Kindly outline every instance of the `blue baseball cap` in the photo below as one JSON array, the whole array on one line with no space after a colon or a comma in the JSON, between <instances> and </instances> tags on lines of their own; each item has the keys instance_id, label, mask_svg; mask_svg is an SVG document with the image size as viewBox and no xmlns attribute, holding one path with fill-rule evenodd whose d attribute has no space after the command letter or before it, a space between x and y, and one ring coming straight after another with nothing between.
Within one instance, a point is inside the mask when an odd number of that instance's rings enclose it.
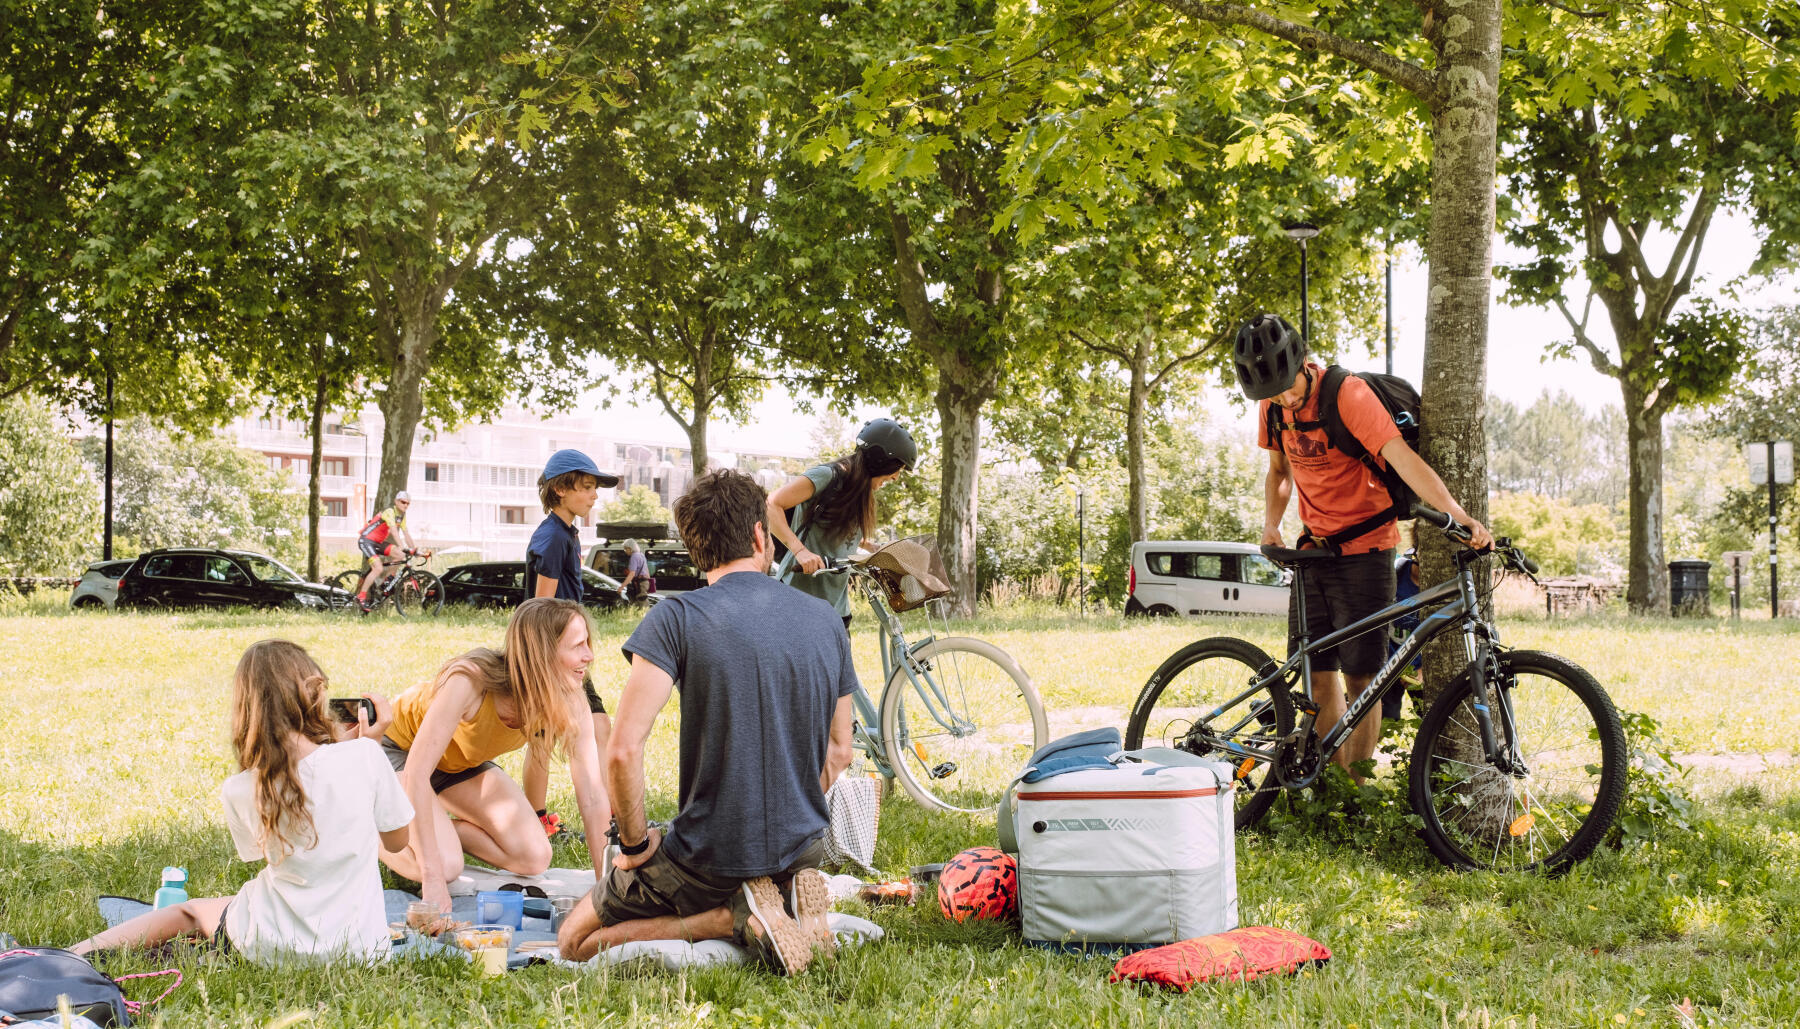
<instances>
[{"instance_id":1,"label":"blue baseball cap","mask_svg":"<svg viewBox=\"0 0 1800 1029\"><path fill-rule=\"evenodd\" d=\"M568 448L555 451L547 461L541 476L544 482L570 472L581 472L594 476L602 488L618 486L622 479L619 475L601 471L588 455L578 449Z\"/></svg>"}]
</instances>

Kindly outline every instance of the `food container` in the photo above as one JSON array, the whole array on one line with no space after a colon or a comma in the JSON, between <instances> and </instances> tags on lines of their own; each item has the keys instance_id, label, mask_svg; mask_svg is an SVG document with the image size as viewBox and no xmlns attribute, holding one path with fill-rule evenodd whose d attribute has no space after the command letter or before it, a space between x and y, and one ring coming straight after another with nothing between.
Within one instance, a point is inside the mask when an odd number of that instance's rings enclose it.
<instances>
[{"instance_id":1,"label":"food container","mask_svg":"<svg viewBox=\"0 0 1800 1029\"><path fill-rule=\"evenodd\" d=\"M485 924L506 925L516 930L522 927L524 894L516 891L479 891L476 896L476 921Z\"/></svg>"},{"instance_id":2,"label":"food container","mask_svg":"<svg viewBox=\"0 0 1800 1029\"><path fill-rule=\"evenodd\" d=\"M476 966L484 976L498 976L505 973L512 944L513 932L510 926L489 924L471 926L456 933L456 944L470 955Z\"/></svg>"},{"instance_id":3,"label":"food container","mask_svg":"<svg viewBox=\"0 0 1800 1029\"><path fill-rule=\"evenodd\" d=\"M416 901L408 904L405 923L407 928L414 933L425 936L436 935L446 917L433 903L426 901Z\"/></svg>"},{"instance_id":4,"label":"food container","mask_svg":"<svg viewBox=\"0 0 1800 1029\"><path fill-rule=\"evenodd\" d=\"M901 905L911 904L914 900L917 892L915 885L909 878L891 881L864 883L857 888L856 894L858 898L871 905L882 905L886 904Z\"/></svg>"}]
</instances>

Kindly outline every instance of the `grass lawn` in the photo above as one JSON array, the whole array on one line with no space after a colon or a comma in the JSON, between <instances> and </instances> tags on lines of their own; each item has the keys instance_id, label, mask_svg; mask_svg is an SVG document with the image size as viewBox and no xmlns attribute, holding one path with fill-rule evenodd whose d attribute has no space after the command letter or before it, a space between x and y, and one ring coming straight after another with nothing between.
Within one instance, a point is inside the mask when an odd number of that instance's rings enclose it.
<instances>
[{"instance_id":1,"label":"grass lawn","mask_svg":"<svg viewBox=\"0 0 1800 1029\"><path fill-rule=\"evenodd\" d=\"M1330 965L1297 978L1203 987L1184 995L1107 984L1110 962L1059 957L1023 947L1003 925L954 926L929 905L862 912L887 927L889 938L790 982L743 969L642 975L535 968L487 982L450 963L267 971L248 965L187 956L187 984L144 1018L152 1026L684 1025L1409 1026L1800 1025L1800 768L1787 762L1798 745L1800 633L1764 623L1611 621L1506 622L1508 643L1556 651L1590 668L1622 709L1652 714L1675 751L1703 756L1689 781L1701 804L1702 827L1624 852L1605 850L1562 879L1448 873L1404 833L1364 850L1295 829L1239 837L1241 921L1303 931L1333 949ZM71 615L48 599L0 605L0 927L30 943L65 945L103 927L92 900L102 893L149 897L164 864L186 864L193 896L229 894L256 869L233 859L217 801L219 783L234 770L226 735L228 678L239 652L253 640L279 634L305 645L333 678L333 692L398 691L467 646L500 643L498 615L407 622L257 614ZM1097 724L1119 725L1144 679L1169 652L1199 636L1243 633L1271 650L1281 643L1278 623L1073 621L1002 613L959 629L997 641L1031 674L1044 696L1054 734ZM886 804L877 864L896 873L994 838L992 820L926 815L899 794ZM652 815L670 815L676 778L672 707L650 750ZM626 665L614 656L632 622L612 619L599 625L600 692L615 701ZM860 668L878 668L866 618L856 633ZM114 975L160 967L144 958L109 966ZM564 775L552 806L574 813ZM585 852L562 850L557 864L583 865Z\"/></svg>"}]
</instances>

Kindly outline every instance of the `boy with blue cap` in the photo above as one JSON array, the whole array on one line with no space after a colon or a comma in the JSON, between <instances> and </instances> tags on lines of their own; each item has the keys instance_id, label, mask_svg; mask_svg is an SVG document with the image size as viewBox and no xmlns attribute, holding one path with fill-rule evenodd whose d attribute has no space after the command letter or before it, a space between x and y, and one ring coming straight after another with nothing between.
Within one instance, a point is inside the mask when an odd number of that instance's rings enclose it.
<instances>
[{"instance_id":1,"label":"boy with blue cap","mask_svg":"<svg viewBox=\"0 0 1800 1029\"><path fill-rule=\"evenodd\" d=\"M524 598L552 596L580 603L584 601L579 531L574 519L587 517L596 503L599 489L615 487L622 481L618 475L601 471L590 457L576 448L556 450L549 458L538 481L540 500L546 515L529 542L526 557ZM521 785L549 835L556 836L561 830L561 818L547 812L548 767L538 762L528 761ZM596 741L603 752L610 729L610 720L590 680L585 679L583 684L594 723Z\"/></svg>"}]
</instances>

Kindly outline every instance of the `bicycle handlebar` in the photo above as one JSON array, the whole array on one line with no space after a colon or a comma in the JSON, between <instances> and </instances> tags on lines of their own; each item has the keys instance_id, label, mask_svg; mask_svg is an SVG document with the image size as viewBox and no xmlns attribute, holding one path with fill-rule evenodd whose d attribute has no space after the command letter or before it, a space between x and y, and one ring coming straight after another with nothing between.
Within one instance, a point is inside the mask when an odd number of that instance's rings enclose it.
<instances>
[{"instance_id":1,"label":"bicycle handlebar","mask_svg":"<svg viewBox=\"0 0 1800 1029\"><path fill-rule=\"evenodd\" d=\"M1493 545L1485 550L1470 552L1478 555L1492 553L1499 557L1504 564L1534 578L1540 567L1506 538L1496 537ZM1467 543L1471 538L1471 530L1448 514L1416 503L1411 510L1414 517L1438 527L1446 536Z\"/></svg>"}]
</instances>

